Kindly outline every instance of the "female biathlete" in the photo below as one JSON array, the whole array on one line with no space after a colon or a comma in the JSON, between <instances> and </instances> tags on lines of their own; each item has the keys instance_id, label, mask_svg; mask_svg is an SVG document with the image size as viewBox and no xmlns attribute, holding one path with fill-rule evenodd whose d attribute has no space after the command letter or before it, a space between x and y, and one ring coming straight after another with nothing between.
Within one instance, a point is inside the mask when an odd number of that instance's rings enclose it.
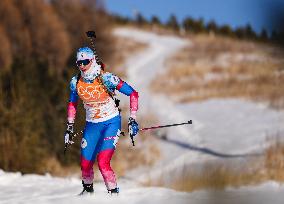
<instances>
[{"instance_id":1,"label":"female biathlete","mask_svg":"<svg viewBox=\"0 0 284 204\"><path fill-rule=\"evenodd\" d=\"M119 110L114 100L113 95L116 90L130 97L130 115L128 123L129 130L133 136L137 134L139 129L136 121L136 113L138 109L138 94L132 87L112 73L104 72L102 64L98 63L94 52L88 47L82 47L77 52L77 59L76 63L80 71L80 75L72 77L70 84L70 95L67 112L68 117L67 128L65 135L65 144L69 144L70 140L70 135L73 134L73 130L78 100L80 98L83 102L86 113L86 122L81 143L81 164L83 191L79 194L93 193L93 181L94 177L93 166L96 159L98 164L99 169L103 177L108 192L114 193L118 193L119 189L117 185L115 174L110 165L110 162L115 150L121 131L121 118Z\"/></svg>"}]
</instances>

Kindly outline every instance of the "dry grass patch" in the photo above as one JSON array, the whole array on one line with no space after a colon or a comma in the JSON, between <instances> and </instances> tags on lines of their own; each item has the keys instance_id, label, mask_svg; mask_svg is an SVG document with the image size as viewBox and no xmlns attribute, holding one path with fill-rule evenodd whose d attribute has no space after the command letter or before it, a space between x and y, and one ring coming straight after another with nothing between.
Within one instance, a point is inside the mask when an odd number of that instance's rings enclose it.
<instances>
[{"instance_id":1,"label":"dry grass patch","mask_svg":"<svg viewBox=\"0 0 284 204\"><path fill-rule=\"evenodd\" d=\"M251 184L257 184L262 182L266 180L266 176L264 171L260 170L260 167L263 166L263 161L259 159L247 159L233 159L231 160L223 159L209 161L192 163L188 166L184 166L182 171L180 175L177 175L178 170L171 173L172 175L170 180L163 177L163 175L155 180L149 180L143 184L147 186L161 186L171 188L180 191L193 192L191 191L206 189L224 189L227 187L238 187Z\"/></svg>"},{"instance_id":2,"label":"dry grass patch","mask_svg":"<svg viewBox=\"0 0 284 204\"><path fill-rule=\"evenodd\" d=\"M279 141L276 141L267 149L265 157L265 164L266 174L269 179L278 181L283 182L284 182L284 143Z\"/></svg>"},{"instance_id":3,"label":"dry grass patch","mask_svg":"<svg viewBox=\"0 0 284 204\"><path fill-rule=\"evenodd\" d=\"M282 83L284 74L284 62L283 58L284 54L283 50L269 45L259 44L246 41L239 41L227 38L213 37L202 35L191 38L193 42L193 47L188 47L181 51L167 62L170 67L169 71L158 78L161 80L156 80L152 85L153 91L159 92L163 92L173 97L176 101L183 102L187 102L197 100L203 100L211 98L239 97L268 102L272 107L280 108L284 108L284 84Z\"/></svg>"},{"instance_id":4,"label":"dry grass patch","mask_svg":"<svg viewBox=\"0 0 284 204\"><path fill-rule=\"evenodd\" d=\"M40 169L39 172L43 174L48 173L49 173L54 176L62 177L73 176L75 175L80 176L80 172L79 159L78 161L78 165L73 164L73 165L67 167L62 165L55 157L49 157L51 158L46 158L43 162L43 164Z\"/></svg>"},{"instance_id":5,"label":"dry grass patch","mask_svg":"<svg viewBox=\"0 0 284 204\"><path fill-rule=\"evenodd\" d=\"M163 177L158 178L154 181L148 181L145 185L164 186L172 188L176 190L189 192L202 189L224 189L228 187L239 187L247 185L256 185L263 182L272 180L283 183L284 181L284 142L276 141L269 146L262 155L245 158L225 159L211 160L211 161L195 163L183 167L182 174L176 177L177 172L172 172L177 179L167 183Z\"/></svg>"},{"instance_id":6,"label":"dry grass patch","mask_svg":"<svg viewBox=\"0 0 284 204\"><path fill-rule=\"evenodd\" d=\"M251 184L256 184L264 181L265 176L262 172L257 169L258 164L253 161L250 161L251 168L247 166L249 165L236 162L235 166L236 165L243 166L243 168L235 168L231 166L228 166L225 164L208 163L204 164L199 172L192 172L187 175L183 176L182 180L175 182L171 184L171 188L182 191L192 191L200 189L224 189L227 187L238 187Z\"/></svg>"}]
</instances>

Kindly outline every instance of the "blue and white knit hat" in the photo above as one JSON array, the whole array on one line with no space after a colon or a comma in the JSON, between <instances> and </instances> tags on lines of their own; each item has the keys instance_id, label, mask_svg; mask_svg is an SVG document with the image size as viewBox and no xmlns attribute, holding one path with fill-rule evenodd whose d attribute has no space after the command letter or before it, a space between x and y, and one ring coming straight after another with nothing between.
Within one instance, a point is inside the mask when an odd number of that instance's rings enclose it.
<instances>
[{"instance_id":1,"label":"blue and white knit hat","mask_svg":"<svg viewBox=\"0 0 284 204\"><path fill-rule=\"evenodd\" d=\"M82 60L89 59L93 59L94 57L95 56L93 50L88 47L81 47L83 48L79 48L77 52L77 61Z\"/></svg>"}]
</instances>

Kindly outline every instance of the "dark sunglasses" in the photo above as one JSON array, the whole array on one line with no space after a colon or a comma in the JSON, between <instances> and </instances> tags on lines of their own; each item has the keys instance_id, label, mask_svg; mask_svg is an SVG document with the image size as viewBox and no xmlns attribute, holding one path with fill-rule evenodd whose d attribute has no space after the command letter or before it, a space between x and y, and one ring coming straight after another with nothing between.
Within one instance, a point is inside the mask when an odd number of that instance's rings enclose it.
<instances>
[{"instance_id":1,"label":"dark sunglasses","mask_svg":"<svg viewBox=\"0 0 284 204\"><path fill-rule=\"evenodd\" d=\"M83 66L85 66L89 64L91 60L87 59L83 60L80 60L76 61L77 66L85 65Z\"/></svg>"}]
</instances>

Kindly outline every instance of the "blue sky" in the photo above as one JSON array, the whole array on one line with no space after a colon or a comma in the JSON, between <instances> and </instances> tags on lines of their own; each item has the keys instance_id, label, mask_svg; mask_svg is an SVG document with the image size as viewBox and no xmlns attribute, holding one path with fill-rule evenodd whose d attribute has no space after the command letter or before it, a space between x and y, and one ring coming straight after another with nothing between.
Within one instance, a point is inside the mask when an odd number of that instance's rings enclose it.
<instances>
[{"instance_id":1,"label":"blue sky","mask_svg":"<svg viewBox=\"0 0 284 204\"><path fill-rule=\"evenodd\" d=\"M229 24L231 27L235 28L239 26L244 26L250 23L255 31L260 32L262 28L272 31L275 22L271 22L271 19L280 19L275 15L278 13L284 14L284 0L105 0L105 5L107 10L112 13L119 14L123 16L133 17L134 11L137 10L145 17L149 19L154 15L158 16L164 23L172 13L181 21L188 16L192 17L196 19L201 18L206 22L213 20L219 25Z\"/></svg>"}]
</instances>

